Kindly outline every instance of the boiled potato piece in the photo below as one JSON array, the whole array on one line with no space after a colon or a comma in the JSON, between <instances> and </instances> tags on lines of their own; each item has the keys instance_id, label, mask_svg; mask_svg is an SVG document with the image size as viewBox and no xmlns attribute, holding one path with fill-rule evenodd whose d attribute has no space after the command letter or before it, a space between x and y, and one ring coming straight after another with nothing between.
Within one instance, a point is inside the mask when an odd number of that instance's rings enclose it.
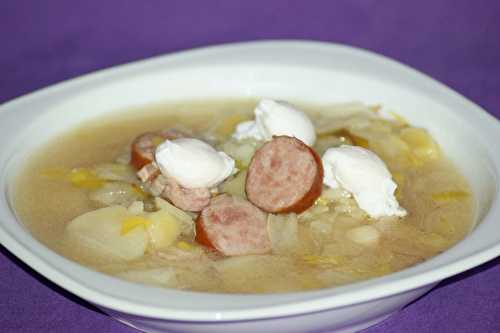
<instances>
[{"instance_id":1,"label":"boiled potato piece","mask_svg":"<svg viewBox=\"0 0 500 333\"><path fill-rule=\"evenodd\" d=\"M160 249L168 247L173 244L181 233L182 229L181 223L171 215L163 210L161 210L156 212L147 214L147 219L151 222L147 229L149 234L152 245L155 249Z\"/></svg>"},{"instance_id":2,"label":"boiled potato piece","mask_svg":"<svg viewBox=\"0 0 500 333\"><path fill-rule=\"evenodd\" d=\"M125 234L121 233L123 221L131 215L125 207L121 206L113 206L95 210L81 215L72 220L66 227L66 237L69 237L80 246L94 255L101 258L111 260L131 260L136 259L144 255L148 242L148 236L146 230L142 227L134 228Z\"/></svg>"},{"instance_id":3,"label":"boiled potato piece","mask_svg":"<svg viewBox=\"0 0 500 333\"><path fill-rule=\"evenodd\" d=\"M180 223L181 233L188 236L192 235L194 232L194 218L184 211L176 207L160 197L155 197L155 204L158 209L167 213L176 219Z\"/></svg>"}]
</instances>

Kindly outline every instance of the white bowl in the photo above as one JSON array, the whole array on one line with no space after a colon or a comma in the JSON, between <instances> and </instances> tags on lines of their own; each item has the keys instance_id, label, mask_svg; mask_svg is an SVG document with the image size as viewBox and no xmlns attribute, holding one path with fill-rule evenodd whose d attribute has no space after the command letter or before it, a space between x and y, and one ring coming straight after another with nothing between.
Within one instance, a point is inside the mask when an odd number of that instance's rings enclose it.
<instances>
[{"instance_id":1,"label":"white bowl","mask_svg":"<svg viewBox=\"0 0 500 333\"><path fill-rule=\"evenodd\" d=\"M500 206L497 195L500 154L495 153L500 137L500 123L476 105L432 79L396 62L369 52L349 47L325 43L270 41L217 46L163 56L102 71L44 89L0 106L0 238L1 243L18 257L47 278L99 307L120 321L148 332L267 332L271 331L298 332L329 329L341 332L354 332L380 321L429 290L440 280L486 262L500 254ZM236 295L208 294L155 288L126 282L87 269L56 254L34 239L17 219L10 203L13 176L32 150L49 139L81 122L119 109L164 101L206 97L263 97L296 100L318 104L357 100L369 103L380 103L404 116L413 124L427 128L470 182L476 198L476 227L466 239L444 253L413 267L387 276L336 288L308 292L266 295Z\"/></svg>"}]
</instances>

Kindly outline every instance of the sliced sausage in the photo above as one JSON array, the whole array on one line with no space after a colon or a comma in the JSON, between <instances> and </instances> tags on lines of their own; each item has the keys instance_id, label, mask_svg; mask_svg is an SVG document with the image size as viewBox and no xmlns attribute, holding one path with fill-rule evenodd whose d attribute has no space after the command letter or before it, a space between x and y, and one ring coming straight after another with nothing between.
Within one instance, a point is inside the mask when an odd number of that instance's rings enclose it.
<instances>
[{"instance_id":1,"label":"sliced sausage","mask_svg":"<svg viewBox=\"0 0 500 333\"><path fill-rule=\"evenodd\" d=\"M212 199L209 206L203 209L196 222L196 241L201 244L218 251L224 255L229 256L256 254L263 254L271 251L271 245L267 231L267 218L266 214L246 200L239 197L223 194Z\"/></svg>"},{"instance_id":2,"label":"sliced sausage","mask_svg":"<svg viewBox=\"0 0 500 333\"><path fill-rule=\"evenodd\" d=\"M160 196L170 202L177 207L189 211L198 212L200 211L209 204L211 196L210 190L207 188L185 188L176 182L172 177L162 174L155 162L152 162L142 167L137 173L142 182L146 184L149 191L153 196Z\"/></svg>"},{"instance_id":3,"label":"sliced sausage","mask_svg":"<svg viewBox=\"0 0 500 333\"><path fill-rule=\"evenodd\" d=\"M140 135L132 141L131 150L131 159L130 163L134 166L136 170L139 170L149 163L153 162L154 158L155 150L158 145L166 140L172 140L188 136L186 134L180 131L173 129L164 130L155 132L148 132Z\"/></svg>"},{"instance_id":4,"label":"sliced sausage","mask_svg":"<svg viewBox=\"0 0 500 333\"><path fill-rule=\"evenodd\" d=\"M301 213L312 205L322 192L323 168L320 158L315 151L298 139L287 136L275 136L272 140L260 148L254 155L249 166L245 186L247 197L252 203L266 212L275 213Z\"/></svg>"},{"instance_id":5,"label":"sliced sausage","mask_svg":"<svg viewBox=\"0 0 500 333\"><path fill-rule=\"evenodd\" d=\"M181 209L194 212L199 212L204 208L210 203L211 195L209 188L187 188L183 187L170 177L162 175L161 176L166 178L166 185L161 195L164 198L172 203L172 204Z\"/></svg>"}]
</instances>

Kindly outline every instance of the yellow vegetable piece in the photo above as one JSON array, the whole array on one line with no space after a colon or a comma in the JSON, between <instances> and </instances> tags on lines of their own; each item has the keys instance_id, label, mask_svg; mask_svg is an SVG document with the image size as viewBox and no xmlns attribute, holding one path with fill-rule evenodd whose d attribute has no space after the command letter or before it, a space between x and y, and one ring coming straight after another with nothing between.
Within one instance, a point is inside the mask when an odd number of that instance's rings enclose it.
<instances>
[{"instance_id":1,"label":"yellow vegetable piece","mask_svg":"<svg viewBox=\"0 0 500 333\"><path fill-rule=\"evenodd\" d=\"M41 171L40 175L49 179L69 181L72 185L80 188L91 189L91 190L100 188L106 184L106 180L98 176L92 169L84 168L76 168L71 170L63 168L59 168L51 168ZM117 171L126 171L127 166L117 165L112 167ZM143 191L139 189L139 187L138 190Z\"/></svg>"},{"instance_id":2,"label":"yellow vegetable piece","mask_svg":"<svg viewBox=\"0 0 500 333\"><path fill-rule=\"evenodd\" d=\"M72 170L68 176L69 181L75 186L78 187L90 189L96 189L101 187L105 184L104 180L96 176L93 172L88 169L82 168L77 168Z\"/></svg>"},{"instance_id":3,"label":"yellow vegetable piece","mask_svg":"<svg viewBox=\"0 0 500 333\"><path fill-rule=\"evenodd\" d=\"M402 140L406 142L409 146L413 154L417 159L425 161L438 158L439 154L439 148L438 146L431 137L426 130L418 128L405 128L400 132L400 136Z\"/></svg>"},{"instance_id":4,"label":"yellow vegetable piece","mask_svg":"<svg viewBox=\"0 0 500 333\"><path fill-rule=\"evenodd\" d=\"M343 258L342 258L338 256L331 256L311 255L304 255L302 258L305 263L313 265L339 265L343 263L341 262L344 262Z\"/></svg>"},{"instance_id":5,"label":"yellow vegetable piece","mask_svg":"<svg viewBox=\"0 0 500 333\"><path fill-rule=\"evenodd\" d=\"M248 167L248 165L244 162L240 160L236 159L235 162L235 167L240 170L246 170Z\"/></svg>"},{"instance_id":6,"label":"yellow vegetable piece","mask_svg":"<svg viewBox=\"0 0 500 333\"><path fill-rule=\"evenodd\" d=\"M366 139L358 136L352 135L352 139L355 145L365 148L368 148L369 146L369 141Z\"/></svg>"},{"instance_id":7,"label":"yellow vegetable piece","mask_svg":"<svg viewBox=\"0 0 500 333\"><path fill-rule=\"evenodd\" d=\"M443 192L435 193L431 196L434 201L441 202L457 200L460 200L468 197L470 195L466 192L462 191L446 191L448 192Z\"/></svg>"},{"instance_id":8,"label":"yellow vegetable piece","mask_svg":"<svg viewBox=\"0 0 500 333\"><path fill-rule=\"evenodd\" d=\"M330 203L330 200L328 198L321 196L315 201L315 205L319 205L326 206Z\"/></svg>"},{"instance_id":9,"label":"yellow vegetable piece","mask_svg":"<svg viewBox=\"0 0 500 333\"><path fill-rule=\"evenodd\" d=\"M137 227L142 226L145 228L149 227L151 223L151 221L144 217L140 216L132 216L125 218L122 222L121 232L121 236L126 234L132 230Z\"/></svg>"},{"instance_id":10,"label":"yellow vegetable piece","mask_svg":"<svg viewBox=\"0 0 500 333\"><path fill-rule=\"evenodd\" d=\"M194 246L185 241L180 241L176 243L176 246L180 249L184 250L189 251L194 249Z\"/></svg>"}]
</instances>

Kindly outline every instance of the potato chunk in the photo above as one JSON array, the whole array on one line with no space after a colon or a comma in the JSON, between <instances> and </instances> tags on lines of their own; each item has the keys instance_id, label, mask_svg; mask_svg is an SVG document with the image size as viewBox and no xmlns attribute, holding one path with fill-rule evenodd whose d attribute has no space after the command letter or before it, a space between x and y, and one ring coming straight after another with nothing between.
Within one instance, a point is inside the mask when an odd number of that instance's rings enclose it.
<instances>
[{"instance_id":1,"label":"potato chunk","mask_svg":"<svg viewBox=\"0 0 500 333\"><path fill-rule=\"evenodd\" d=\"M66 227L66 237L70 237L78 246L98 257L110 260L131 260L136 259L144 255L148 242L148 237L145 228L141 227L134 228L122 236L122 222L131 215L126 208L121 206L112 206L95 210L81 215L72 220Z\"/></svg>"},{"instance_id":2,"label":"potato chunk","mask_svg":"<svg viewBox=\"0 0 500 333\"><path fill-rule=\"evenodd\" d=\"M152 222L147 229L149 233L152 245L156 249L160 249L168 247L174 243L181 233L181 223L171 215L163 210L161 210L153 213L147 214L148 220Z\"/></svg>"}]
</instances>

